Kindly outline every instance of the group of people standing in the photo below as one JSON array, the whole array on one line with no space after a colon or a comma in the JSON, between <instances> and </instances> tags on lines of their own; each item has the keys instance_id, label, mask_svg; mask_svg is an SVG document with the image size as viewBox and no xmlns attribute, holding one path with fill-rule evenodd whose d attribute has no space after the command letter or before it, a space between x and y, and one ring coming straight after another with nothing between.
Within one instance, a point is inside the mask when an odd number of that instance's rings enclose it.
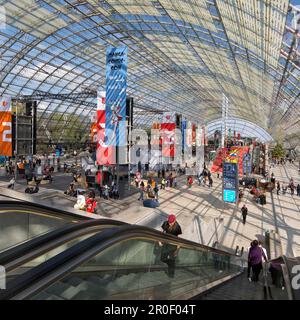
<instances>
[{"instance_id":1,"label":"group of people standing","mask_svg":"<svg viewBox=\"0 0 300 320\"><path fill-rule=\"evenodd\" d=\"M149 178L147 182L144 182L142 179L141 182L139 184L139 188L140 194L138 200L144 200L144 194L146 194L148 199L154 199L158 201L158 192L159 190L158 185L153 178Z\"/></svg>"},{"instance_id":2,"label":"group of people standing","mask_svg":"<svg viewBox=\"0 0 300 320\"><path fill-rule=\"evenodd\" d=\"M289 184L287 185L282 184L282 186L278 180L276 184L277 195L279 195L282 189L282 193L285 195L287 192L288 188L290 189L291 195L294 195L296 189L297 195L298 196L300 197L300 183L296 184L298 185L296 186L293 178L291 178Z\"/></svg>"},{"instance_id":3,"label":"group of people standing","mask_svg":"<svg viewBox=\"0 0 300 320\"><path fill-rule=\"evenodd\" d=\"M207 168L204 168L202 172L197 175L198 183L199 186L203 185L206 186L208 181L208 187L211 188L212 188L213 184L213 181L211 173Z\"/></svg>"}]
</instances>

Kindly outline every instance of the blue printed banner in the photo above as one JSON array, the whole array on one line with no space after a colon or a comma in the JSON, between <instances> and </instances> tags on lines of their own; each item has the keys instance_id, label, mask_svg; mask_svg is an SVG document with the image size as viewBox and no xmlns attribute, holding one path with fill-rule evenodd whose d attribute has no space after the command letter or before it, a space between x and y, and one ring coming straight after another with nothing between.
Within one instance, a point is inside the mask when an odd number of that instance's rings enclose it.
<instances>
[{"instance_id":1,"label":"blue printed banner","mask_svg":"<svg viewBox=\"0 0 300 320\"><path fill-rule=\"evenodd\" d=\"M112 47L108 47L106 53L106 121L105 125L107 144L109 146L117 146L122 147L126 146L126 104L127 72L127 47L116 48Z\"/></svg>"},{"instance_id":2,"label":"blue printed banner","mask_svg":"<svg viewBox=\"0 0 300 320\"><path fill-rule=\"evenodd\" d=\"M250 174L252 170L250 169L252 169L251 162L251 155L248 153L243 155L243 175Z\"/></svg>"},{"instance_id":3,"label":"blue printed banner","mask_svg":"<svg viewBox=\"0 0 300 320\"><path fill-rule=\"evenodd\" d=\"M182 120L182 129L181 127L182 131L182 149L185 154L185 144L186 134L185 136L187 125L186 120Z\"/></svg>"}]
</instances>

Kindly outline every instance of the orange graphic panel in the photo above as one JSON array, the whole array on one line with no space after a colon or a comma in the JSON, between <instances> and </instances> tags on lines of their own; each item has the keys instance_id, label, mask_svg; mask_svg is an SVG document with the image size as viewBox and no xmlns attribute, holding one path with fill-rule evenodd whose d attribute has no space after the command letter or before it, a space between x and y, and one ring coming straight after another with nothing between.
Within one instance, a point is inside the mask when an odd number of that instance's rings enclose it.
<instances>
[{"instance_id":1,"label":"orange graphic panel","mask_svg":"<svg viewBox=\"0 0 300 320\"><path fill-rule=\"evenodd\" d=\"M9 112L1 112L0 110L0 155L3 156L12 156L12 128L11 113Z\"/></svg>"}]
</instances>

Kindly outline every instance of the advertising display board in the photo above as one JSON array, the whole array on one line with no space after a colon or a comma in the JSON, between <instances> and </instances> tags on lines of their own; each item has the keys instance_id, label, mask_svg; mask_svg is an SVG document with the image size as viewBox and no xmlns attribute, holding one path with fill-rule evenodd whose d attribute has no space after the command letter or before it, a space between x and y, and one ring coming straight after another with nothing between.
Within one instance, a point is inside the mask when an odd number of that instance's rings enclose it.
<instances>
[{"instance_id":1,"label":"advertising display board","mask_svg":"<svg viewBox=\"0 0 300 320\"><path fill-rule=\"evenodd\" d=\"M235 203L238 199L238 167L237 163L228 162L224 162L223 165L223 200L224 202Z\"/></svg>"},{"instance_id":2,"label":"advertising display board","mask_svg":"<svg viewBox=\"0 0 300 320\"><path fill-rule=\"evenodd\" d=\"M0 156L12 156L12 125L11 104L11 98L9 97L0 97Z\"/></svg>"},{"instance_id":3,"label":"advertising display board","mask_svg":"<svg viewBox=\"0 0 300 320\"><path fill-rule=\"evenodd\" d=\"M127 47L122 47L118 48L112 47L108 47L106 53L106 112L105 127L107 140L106 145L111 146L127 148L126 110L126 99L127 77Z\"/></svg>"}]
</instances>

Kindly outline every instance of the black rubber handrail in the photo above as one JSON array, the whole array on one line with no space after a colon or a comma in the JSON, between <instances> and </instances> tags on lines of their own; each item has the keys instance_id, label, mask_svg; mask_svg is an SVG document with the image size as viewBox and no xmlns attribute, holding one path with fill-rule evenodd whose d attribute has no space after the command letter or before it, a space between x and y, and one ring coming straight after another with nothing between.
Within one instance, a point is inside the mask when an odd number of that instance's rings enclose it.
<instances>
[{"instance_id":1,"label":"black rubber handrail","mask_svg":"<svg viewBox=\"0 0 300 320\"><path fill-rule=\"evenodd\" d=\"M57 208L53 208L49 206L36 203L29 202L18 200L19 201L7 200L0 200L0 209L7 207L11 208L12 207L17 208L24 207L28 208L41 209L48 213L52 213L52 214L61 216L66 217L69 219L73 219L74 221L74 218L82 221L89 220L93 219L92 218L87 216L81 216L74 213L62 210Z\"/></svg>"},{"instance_id":2,"label":"black rubber handrail","mask_svg":"<svg viewBox=\"0 0 300 320\"><path fill-rule=\"evenodd\" d=\"M22 293L22 299L32 296L44 288L68 274L77 267L102 251L107 248L122 241L140 239L142 239L165 242L196 250L205 250L214 253L235 257L236 256L227 252L196 243L185 239L175 237L147 227L132 225L126 225L105 230L89 238L82 241L47 261L21 275L13 279L7 284L7 288L4 292L0 294L0 299L12 299L15 297L19 299L18 295Z\"/></svg>"},{"instance_id":3,"label":"black rubber handrail","mask_svg":"<svg viewBox=\"0 0 300 320\"><path fill-rule=\"evenodd\" d=\"M126 224L120 221L105 219L96 219L98 220L93 220L65 226L47 233L18 245L0 253L0 264L6 268L6 271L11 271L16 267L28 261L49 250L53 249L52 241L53 243L55 241L56 245L54 246L58 246L65 242L64 239L68 237L68 242L70 239L70 234L73 234L72 238L76 238L78 235L78 231L83 230L87 233L93 232L88 230L98 226L101 227L108 226L106 227L119 226ZM39 255L34 253L39 250ZM41 251L41 247L45 247L43 251Z\"/></svg>"}]
</instances>

